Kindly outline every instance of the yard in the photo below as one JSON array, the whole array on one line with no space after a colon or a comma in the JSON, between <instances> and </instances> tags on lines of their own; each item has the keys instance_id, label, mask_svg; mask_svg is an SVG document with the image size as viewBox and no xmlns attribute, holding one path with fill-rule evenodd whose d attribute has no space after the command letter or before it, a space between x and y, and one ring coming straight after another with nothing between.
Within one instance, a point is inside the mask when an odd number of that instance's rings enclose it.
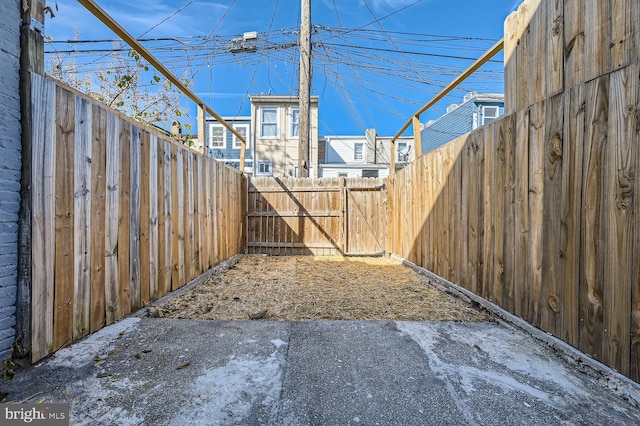
<instances>
[{"instance_id":1,"label":"yard","mask_svg":"<svg viewBox=\"0 0 640 426\"><path fill-rule=\"evenodd\" d=\"M465 302L432 286L428 279L398 262L388 258L354 258L334 256L283 256L245 255L235 265L217 272L207 281L191 288L185 292L149 309L150 315L169 318L180 318L214 320L280 320L293 321L316 320L388 320L472 322L489 320L489 315Z\"/></svg>"}]
</instances>

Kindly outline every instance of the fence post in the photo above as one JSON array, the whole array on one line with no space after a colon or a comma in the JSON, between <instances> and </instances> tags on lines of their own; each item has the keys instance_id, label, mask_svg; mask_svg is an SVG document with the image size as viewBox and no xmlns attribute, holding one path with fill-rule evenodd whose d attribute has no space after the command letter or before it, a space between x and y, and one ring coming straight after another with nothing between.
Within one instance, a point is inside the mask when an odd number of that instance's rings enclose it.
<instances>
[{"instance_id":1,"label":"fence post","mask_svg":"<svg viewBox=\"0 0 640 426\"><path fill-rule=\"evenodd\" d=\"M342 197L341 199L342 203L341 209L342 213L342 250L343 254L347 252L347 241L348 237L347 232L347 199L347 195L346 178L340 178L340 186Z\"/></svg>"},{"instance_id":2,"label":"fence post","mask_svg":"<svg viewBox=\"0 0 640 426\"><path fill-rule=\"evenodd\" d=\"M14 347L14 356L21 358L28 356L31 351L31 250L32 241L31 230L32 199L31 195L32 173L31 163L32 157L31 73L44 74L44 44L43 40L45 0L27 0L22 2L23 6L21 34L20 81L21 131L21 141L22 167L20 197L20 207L18 229L18 274L16 309L16 341Z\"/></svg>"},{"instance_id":3,"label":"fence post","mask_svg":"<svg viewBox=\"0 0 640 426\"><path fill-rule=\"evenodd\" d=\"M422 154L421 143L421 133L420 114L414 115L412 120L413 122L414 146L415 152L414 156L416 159Z\"/></svg>"}]
</instances>

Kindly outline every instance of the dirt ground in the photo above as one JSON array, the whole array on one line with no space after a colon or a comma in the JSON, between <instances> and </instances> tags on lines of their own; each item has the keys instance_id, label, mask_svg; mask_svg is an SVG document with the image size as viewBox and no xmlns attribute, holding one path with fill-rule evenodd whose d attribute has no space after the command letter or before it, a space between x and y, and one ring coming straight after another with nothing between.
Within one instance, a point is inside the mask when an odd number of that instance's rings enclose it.
<instances>
[{"instance_id":1,"label":"dirt ground","mask_svg":"<svg viewBox=\"0 0 640 426\"><path fill-rule=\"evenodd\" d=\"M396 261L388 258L349 258L337 257L245 255L234 265L228 269L217 272L207 281L195 286L184 293L150 309L150 315L159 317L216 320L283 320L292 321L315 320L396 320L472 322L489 320L488 314L453 296L431 286L427 278Z\"/></svg>"}]
</instances>

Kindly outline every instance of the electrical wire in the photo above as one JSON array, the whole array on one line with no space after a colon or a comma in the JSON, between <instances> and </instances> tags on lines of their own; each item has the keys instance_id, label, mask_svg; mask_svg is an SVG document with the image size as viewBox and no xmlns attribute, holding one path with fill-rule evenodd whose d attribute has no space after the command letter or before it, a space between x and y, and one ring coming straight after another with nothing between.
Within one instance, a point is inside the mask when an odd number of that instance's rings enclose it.
<instances>
[{"instance_id":1,"label":"electrical wire","mask_svg":"<svg viewBox=\"0 0 640 426\"><path fill-rule=\"evenodd\" d=\"M361 130L374 126L371 108L385 111L389 117L406 118L408 109L420 104L449 83L464 63L474 61L477 56L468 52L486 52L486 46L495 41L488 38L384 30L381 21L423 1L419 0L378 19L365 1L373 20L359 28L344 28L334 0L333 4L338 21L338 27L314 25L314 87L321 87L323 95L328 89L334 91L353 122ZM140 42L162 62L180 76L187 74L192 82L204 69L208 69L209 93L213 93L213 79L218 68L240 66L252 68L252 72L237 115L241 112L246 99L251 91L260 92L265 89L258 86L257 73L266 66L266 83L270 90L296 93L298 51L297 28L273 29L278 6L278 0L267 31L258 33L258 39L252 42L257 54L235 54L230 51L230 40L235 37L216 34L217 29L235 4L234 0L208 35L181 37L140 37ZM117 72L122 68L106 59L112 54L131 50L114 44L117 40L95 39L91 40L50 40L46 54L51 58L57 57L57 64L75 58L77 65L75 73ZM501 93L503 76L502 63L499 59L487 63L444 101L453 102L469 91ZM142 35L147 33L189 6L191 1ZM69 49L60 49L60 44L66 44ZM271 68L283 63L276 72ZM365 113L366 120L360 114Z\"/></svg>"}]
</instances>

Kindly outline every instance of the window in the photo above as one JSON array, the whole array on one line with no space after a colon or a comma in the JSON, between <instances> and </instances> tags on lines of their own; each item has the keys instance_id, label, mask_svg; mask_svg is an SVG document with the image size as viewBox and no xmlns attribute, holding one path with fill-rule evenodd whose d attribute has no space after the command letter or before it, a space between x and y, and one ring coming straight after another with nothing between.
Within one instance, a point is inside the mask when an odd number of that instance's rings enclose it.
<instances>
[{"instance_id":1,"label":"window","mask_svg":"<svg viewBox=\"0 0 640 426\"><path fill-rule=\"evenodd\" d=\"M291 120L290 137L293 138L298 138L299 136L299 109L297 108L292 108L291 111Z\"/></svg>"},{"instance_id":2,"label":"window","mask_svg":"<svg viewBox=\"0 0 640 426\"><path fill-rule=\"evenodd\" d=\"M272 169L272 161L270 160L262 160L256 162L256 176L271 176L273 172Z\"/></svg>"},{"instance_id":3,"label":"window","mask_svg":"<svg viewBox=\"0 0 640 426\"><path fill-rule=\"evenodd\" d=\"M363 143L355 143L354 146L354 160L363 160Z\"/></svg>"},{"instance_id":4,"label":"window","mask_svg":"<svg viewBox=\"0 0 640 426\"><path fill-rule=\"evenodd\" d=\"M397 145L397 161L402 162L408 162L409 160L409 155L410 147L408 147L406 142L399 142Z\"/></svg>"},{"instance_id":5,"label":"window","mask_svg":"<svg viewBox=\"0 0 640 426\"><path fill-rule=\"evenodd\" d=\"M278 119L278 108L274 107L270 107L266 108L261 108L260 113L260 121L261 123L260 132L261 130L260 137L265 138L279 138Z\"/></svg>"},{"instance_id":6,"label":"window","mask_svg":"<svg viewBox=\"0 0 640 426\"><path fill-rule=\"evenodd\" d=\"M225 143L225 129L222 125L216 124L211 124L209 130L209 148L224 148L226 144Z\"/></svg>"},{"instance_id":7,"label":"window","mask_svg":"<svg viewBox=\"0 0 640 426\"><path fill-rule=\"evenodd\" d=\"M379 176L379 170L366 170L366 169L362 171L362 177L365 178L378 178Z\"/></svg>"},{"instance_id":8,"label":"window","mask_svg":"<svg viewBox=\"0 0 640 426\"><path fill-rule=\"evenodd\" d=\"M499 115L499 107L495 106L484 106L483 109L483 125L488 123L492 121L498 117Z\"/></svg>"},{"instance_id":9,"label":"window","mask_svg":"<svg viewBox=\"0 0 640 426\"><path fill-rule=\"evenodd\" d=\"M237 124L233 126L236 131L244 138L246 142L246 146L248 147L248 135L249 125L247 124ZM234 133L233 138L233 147L237 149L241 149L241 141Z\"/></svg>"}]
</instances>

